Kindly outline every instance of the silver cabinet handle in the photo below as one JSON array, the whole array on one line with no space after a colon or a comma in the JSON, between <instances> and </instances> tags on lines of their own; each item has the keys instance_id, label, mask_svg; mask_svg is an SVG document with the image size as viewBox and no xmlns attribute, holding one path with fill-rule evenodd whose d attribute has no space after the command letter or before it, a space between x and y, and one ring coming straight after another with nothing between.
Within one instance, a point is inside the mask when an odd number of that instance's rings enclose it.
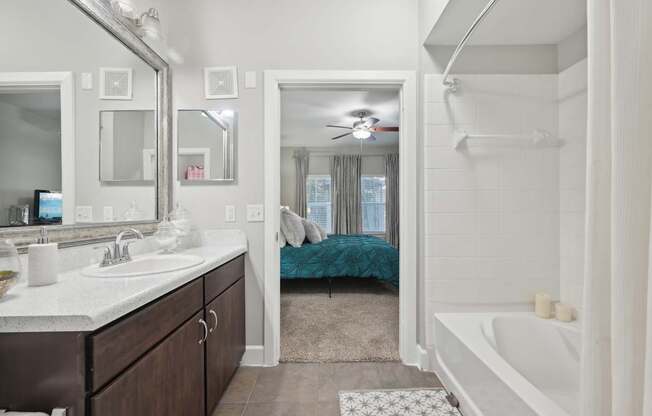
<instances>
[{"instance_id":1,"label":"silver cabinet handle","mask_svg":"<svg viewBox=\"0 0 652 416\"><path fill-rule=\"evenodd\" d=\"M204 337L197 342L201 345L206 341L208 334L208 327L206 321L202 320L204 319L199 319L198 323L200 323L203 327L204 332L203 336Z\"/></svg>"},{"instance_id":2,"label":"silver cabinet handle","mask_svg":"<svg viewBox=\"0 0 652 416\"><path fill-rule=\"evenodd\" d=\"M209 329L209 333L210 331L212 333L218 326L218 316L216 312L215 311L211 309L210 311L209 309L209 314L210 314L214 317L214 321L215 323L213 327Z\"/></svg>"}]
</instances>

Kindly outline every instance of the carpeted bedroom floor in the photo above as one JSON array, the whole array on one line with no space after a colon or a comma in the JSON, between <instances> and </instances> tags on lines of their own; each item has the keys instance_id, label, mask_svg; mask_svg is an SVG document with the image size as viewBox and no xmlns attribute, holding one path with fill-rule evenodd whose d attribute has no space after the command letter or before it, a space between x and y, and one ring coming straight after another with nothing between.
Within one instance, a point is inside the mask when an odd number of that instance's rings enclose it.
<instances>
[{"instance_id":1,"label":"carpeted bedroom floor","mask_svg":"<svg viewBox=\"0 0 652 416\"><path fill-rule=\"evenodd\" d=\"M398 322L399 308L398 291L372 279L338 279L333 281L333 298L328 298L328 283L324 280L314 280L305 279L281 281L281 362L335 362L358 361L396 361L400 360L398 349L399 326Z\"/></svg>"}]
</instances>

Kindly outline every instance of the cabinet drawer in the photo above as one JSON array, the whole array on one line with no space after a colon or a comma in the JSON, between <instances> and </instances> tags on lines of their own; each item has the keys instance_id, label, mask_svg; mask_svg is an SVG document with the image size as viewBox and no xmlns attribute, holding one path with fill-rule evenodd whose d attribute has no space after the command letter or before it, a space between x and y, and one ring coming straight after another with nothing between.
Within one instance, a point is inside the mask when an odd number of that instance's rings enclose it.
<instances>
[{"instance_id":1,"label":"cabinet drawer","mask_svg":"<svg viewBox=\"0 0 652 416\"><path fill-rule=\"evenodd\" d=\"M245 274L244 265L244 254L238 257L214 270L205 275L205 285L204 302L207 304L228 288Z\"/></svg>"},{"instance_id":2,"label":"cabinet drawer","mask_svg":"<svg viewBox=\"0 0 652 416\"><path fill-rule=\"evenodd\" d=\"M197 343L204 333L199 321L202 316L201 311L189 320L117 378L90 399L92 416L204 416L204 345Z\"/></svg>"},{"instance_id":3,"label":"cabinet drawer","mask_svg":"<svg viewBox=\"0 0 652 416\"><path fill-rule=\"evenodd\" d=\"M156 301L152 304L119 321L115 324L90 337L91 357L91 371L92 391L96 391L183 323L203 307L202 298L203 289L202 278L195 281Z\"/></svg>"}]
</instances>

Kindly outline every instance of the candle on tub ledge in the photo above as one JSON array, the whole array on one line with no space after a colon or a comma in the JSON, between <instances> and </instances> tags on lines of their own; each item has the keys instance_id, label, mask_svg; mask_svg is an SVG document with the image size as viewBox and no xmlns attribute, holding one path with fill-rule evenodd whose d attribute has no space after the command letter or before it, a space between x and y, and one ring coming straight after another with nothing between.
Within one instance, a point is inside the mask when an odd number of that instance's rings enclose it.
<instances>
[{"instance_id":1,"label":"candle on tub ledge","mask_svg":"<svg viewBox=\"0 0 652 416\"><path fill-rule=\"evenodd\" d=\"M535 294L535 314L539 317L545 319L550 319L552 316L552 300L550 295L544 292Z\"/></svg>"},{"instance_id":2,"label":"candle on tub ledge","mask_svg":"<svg viewBox=\"0 0 652 416\"><path fill-rule=\"evenodd\" d=\"M570 322L574 320L573 313L573 307L570 305L562 303L555 303L555 318L560 321L565 322Z\"/></svg>"}]
</instances>

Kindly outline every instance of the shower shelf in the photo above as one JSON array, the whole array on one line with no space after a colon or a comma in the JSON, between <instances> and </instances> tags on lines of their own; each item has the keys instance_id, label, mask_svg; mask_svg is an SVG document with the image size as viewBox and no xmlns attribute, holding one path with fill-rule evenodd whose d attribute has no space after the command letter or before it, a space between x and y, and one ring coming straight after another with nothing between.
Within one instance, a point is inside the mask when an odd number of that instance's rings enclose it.
<instances>
[{"instance_id":1,"label":"shower shelf","mask_svg":"<svg viewBox=\"0 0 652 416\"><path fill-rule=\"evenodd\" d=\"M468 140L484 139L499 140L506 140L508 144L512 144L515 142L520 142L534 146L541 147L558 147L563 144L563 140L552 136L548 131L540 129L535 129L530 135L518 134L470 134L464 131L456 131L453 143L453 149L458 150Z\"/></svg>"}]
</instances>

